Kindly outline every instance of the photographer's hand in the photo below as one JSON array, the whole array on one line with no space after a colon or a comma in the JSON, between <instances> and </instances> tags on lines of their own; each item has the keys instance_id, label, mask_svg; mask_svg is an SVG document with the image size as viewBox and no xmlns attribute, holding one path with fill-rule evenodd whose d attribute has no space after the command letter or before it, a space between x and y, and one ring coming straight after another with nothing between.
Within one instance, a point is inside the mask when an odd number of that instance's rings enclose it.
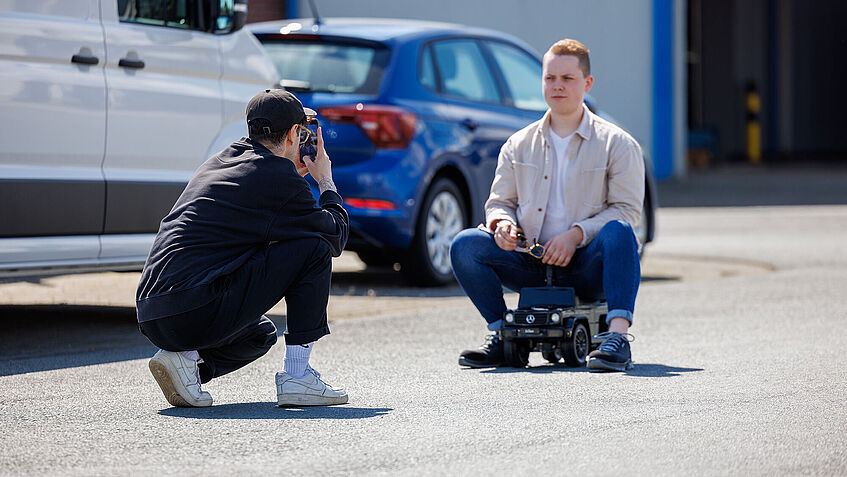
<instances>
[{"instance_id":1,"label":"photographer's hand","mask_svg":"<svg viewBox=\"0 0 847 477\"><path fill-rule=\"evenodd\" d=\"M303 160L309 172L317 183L319 188L320 194L329 189L338 192L332 179L331 162L327 153L324 147L324 141L322 135L322 128L318 126L317 137L317 153L314 161L308 156L304 157Z\"/></svg>"},{"instance_id":2,"label":"photographer's hand","mask_svg":"<svg viewBox=\"0 0 847 477\"><path fill-rule=\"evenodd\" d=\"M517 227L505 220L501 220L497 222L494 234L495 242L500 248L506 251L514 251L517 245Z\"/></svg>"},{"instance_id":3,"label":"photographer's hand","mask_svg":"<svg viewBox=\"0 0 847 477\"><path fill-rule=\"evenodd\" d=\"M296 160L298 161L293 161L297 172L301 177L305 177L309 172L309 171L306 165L303 161L304 160Z\"/></svg>"}]
</instances>

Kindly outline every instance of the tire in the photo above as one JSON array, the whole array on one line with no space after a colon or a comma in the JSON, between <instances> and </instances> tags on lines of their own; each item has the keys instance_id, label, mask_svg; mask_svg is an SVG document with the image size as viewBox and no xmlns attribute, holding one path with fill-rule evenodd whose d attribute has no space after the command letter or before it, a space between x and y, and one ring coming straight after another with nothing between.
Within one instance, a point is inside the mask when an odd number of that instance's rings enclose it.
<instances>
[{"instance_id":1,"label":"tire","mask_svg":"<svg viewBox=\"0 0 847 477\"><path fill-rule=\"evenodd\" d=\"M583 322L577 322L574 326L572 335L563 342L562 354L566 364L571 367L580 367L585 365L590 348L591 343L591 339L587 328Z\"/></svg>"},{"instance_id":2,"label":"tire","mask_svg":"<svg viewBox=\"0 0 847 477\"><path fill-rule=\"evenodd\" d=\"M559 363L562 357L561 350L557 349L551 350L542 352L542 357L549 362L554 364Z\"/></svg>"},{"instance_id":3,"label":"tire","mask_svg":"<svg viewBox=\"0 0 847 477\"><path fill-rule=\"evenodd\" d=\"M641 219L633 228L641 246L639 254L642 258L646 248L649 232L654 226L654 212L649 190L645 189L645 195L644 199Z\"/></svg>"},{"instance_id":4,"label":"tire","mask_svg":"<svg viewBox=\"0 0 847 477\"><path fill-rule=\"evenodd\" d=\"M528 343L522 340L504 340L504 360L506 365L517 368L524 368L528 365L529 349Z\"/></svg>"},{"instance_id":5,"label":"tire","mask_svg":"<svg viewBox=\"0 0 847 477\"><path fill-rule=\"evenodd\" d=\"M415 284L425 286L435 286L444 285L453 281L452 267L450 263L449 246L455 235L468 226L468 216L463 195L457 185L448 178L440 178L433 183L426 195L418 215L413 242L401 269L408 280Z\"/></svg>"}]
</instances>

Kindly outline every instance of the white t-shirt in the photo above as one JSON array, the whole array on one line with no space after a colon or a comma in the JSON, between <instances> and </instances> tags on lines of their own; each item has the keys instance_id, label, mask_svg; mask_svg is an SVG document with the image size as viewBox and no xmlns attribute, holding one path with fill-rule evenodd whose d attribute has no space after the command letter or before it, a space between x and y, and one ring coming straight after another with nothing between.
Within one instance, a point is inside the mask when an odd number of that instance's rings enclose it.
<instances>
[{"instance_id":1,"label":"white t-shirt","mask_svg":"<svg viewBox=\"0 0 847 477\"><path fill-rule=\"evenodd\" d=\"M567 149L574 133L562 138L550 129L550 136L554 159L551 176L552 181L543 222L540 233L539 242L544 245L551 239L560 233L567 231L571 225L567 220L565 205L566 176L570 161L567 155Z\"/></svg>"}]
</instances>

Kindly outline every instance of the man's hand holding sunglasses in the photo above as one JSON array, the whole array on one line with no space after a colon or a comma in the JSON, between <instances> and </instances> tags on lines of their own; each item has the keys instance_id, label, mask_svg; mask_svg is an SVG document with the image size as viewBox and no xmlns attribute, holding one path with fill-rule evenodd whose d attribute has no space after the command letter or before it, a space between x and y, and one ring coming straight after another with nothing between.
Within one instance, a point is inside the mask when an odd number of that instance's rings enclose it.
<instances>
[{"instance_id":1,"label":"man's hand holding sunglasses","mask_svg":"<svg viewBox=\"0 0 847 477\"><path fill-rule=\"evenodd\" d=\"M509 221L505 220L499 220L496 224L494 234L495 243L502 249L506 251L512 251L516 249L517 245L517 235L520 229Z\"/></svg>"}]
</instances>

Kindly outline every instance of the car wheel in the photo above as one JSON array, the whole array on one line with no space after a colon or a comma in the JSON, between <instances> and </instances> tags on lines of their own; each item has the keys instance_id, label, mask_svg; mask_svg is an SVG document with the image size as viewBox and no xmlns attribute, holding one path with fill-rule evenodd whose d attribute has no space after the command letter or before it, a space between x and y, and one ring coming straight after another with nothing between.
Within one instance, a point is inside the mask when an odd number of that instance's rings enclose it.
<instances>
[{"instance_id":1,"label":"car wheel","mask_svg":"<svg viewBox=\"0 0 847 477\"><path fill-rule=\"evenodd\" d=\"M523 368L528 365L529 349L528 343L523 340L504 340L504 360L506 365L517 368Z\"/></svg>"},{"instance_id":2,"label":"car wheel","mask_svg":"<svg viewBox=\"0 0 847 477\"><path fill-rule=\"evenodd\" d=\"M415 236L402 270L413 283L426 286L447 284L453 280L449 251L450 245L454 237L467 226L467 215L462 194L453 181L444 178L436 180L428 192L418 215Z\"/></svg>"},{"instance_id":3,"label":"car wheel","mask_svg":"<svg viewBox=\"0 0 847 477\"><path fill-rule=\"evenodd\" d=\"M654 219L654 213L649 195L649 191L645 191L645 195L641 219L633 228L641 246L639 254L643 256L647 241L649 232Z\"/></svg>"},{"instance_id":4,"label":"car wheel","mask_svg":"<svg viewBox=\"0 0 847 477\"><path fill-rule=\"evenodd\" d=\"M572 367L580 367L585 365L590 346L590 337L587 329L583 322L579 322L574 325L573 332L570 338L563 343L562 354L566 364Z\"/></svg>"}]
</instances>

